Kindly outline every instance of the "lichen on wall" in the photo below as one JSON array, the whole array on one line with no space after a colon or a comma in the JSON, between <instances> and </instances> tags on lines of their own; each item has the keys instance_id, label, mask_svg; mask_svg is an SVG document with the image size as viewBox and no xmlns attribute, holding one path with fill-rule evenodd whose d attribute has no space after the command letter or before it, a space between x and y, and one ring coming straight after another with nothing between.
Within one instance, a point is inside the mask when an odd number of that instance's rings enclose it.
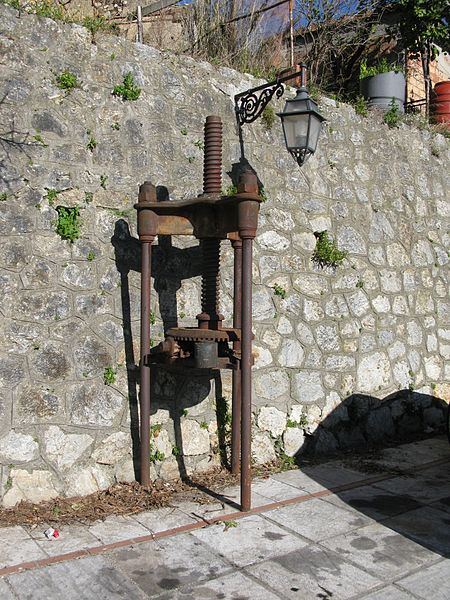
<instances>
[{"instance_id":1,"label":"lichen on wall","mask_svg":"<svg viewBox=\"0 0 450 600\"><path fill-rule=\"evenodd\" d=\"M232 182L229 176L241 156L233 113L233 95L258 83L252 77L108 36L97 36L94 44L86 29L18 13L0 5L0 31L3 55L0 77L1 118L0 261L0 491L6 507L24 498L36 501L62 494L85 494L135 477L138 451L138 390L140 253L133 207L139 185L146 180L167 188L174 199L201 193L203 121L208 114L220 115L224 123L224 191ZM322 97L320 105L327 121L317 154L300 170L287 154L277 124L267 131L260 122L244 128L245 154L265 189L254 259L254 459L266 463L282 453L290 457L308 447L318 452L361 446L419 431L431 432L441 426L443 404L450 396L450 346L448 281L450 152L446 138L402 124L392 131L375 116L359 117L352 107ZM158 371L153 374L151 460L153 477L172 477L206 469L227 457L223 399L231 400L229 371L211 377ZM200 257L197 243L191 238L160 238L153 251L152 341L156 344L175 321L192 326L200 308ZM318 232L325 232L347 256L335 269L313 261ZM229 244L223 242L221 309L231 322L232 254ZM129 101L111 92L131 73L139 98ZM75 74L77 85L70 89L58 85L60 73Z\"/></svg>"}]
</instances>

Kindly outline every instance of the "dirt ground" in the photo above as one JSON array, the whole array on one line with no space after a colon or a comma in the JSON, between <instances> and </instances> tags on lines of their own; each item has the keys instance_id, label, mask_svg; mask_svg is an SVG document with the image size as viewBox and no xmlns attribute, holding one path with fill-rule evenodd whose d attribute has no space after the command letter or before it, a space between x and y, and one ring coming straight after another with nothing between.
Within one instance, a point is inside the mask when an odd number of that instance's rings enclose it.
<instances>
[{"instance_id":1,"label":"dirt ground","mask_svg":"<svg viewBox=\"0 0 450 600\"><path fill-rule=\"evenodd\" d=\"M105 518L110 515L127 515L151 509L170 505L174 498L193 500L200 503L208 503L218 501L206 491L218 492L222 488L237 482L239 478L230 474L226 469L217 468L200 476L192 477L187 481L178 480L171 482L157 481L153 483L151 487L145 488L136 482L114 485L105 490L81 497L72 497L68 498L60 497L36 504L24 500L12 508L0 508L0 527L19 525L35 525L46 523L53 525L59 525L77 522L86 523Z\"/></svg>"}]
</instances>

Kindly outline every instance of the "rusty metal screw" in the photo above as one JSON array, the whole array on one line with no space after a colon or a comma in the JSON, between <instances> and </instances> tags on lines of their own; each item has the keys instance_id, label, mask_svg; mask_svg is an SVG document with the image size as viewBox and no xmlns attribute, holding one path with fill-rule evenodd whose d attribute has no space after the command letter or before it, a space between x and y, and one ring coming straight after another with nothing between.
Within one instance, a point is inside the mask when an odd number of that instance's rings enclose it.
<instances>
[{"instance_id":1,"label":"rusty metal screw","mask_svg":"<svg viewBox=\"0 0 450 600\"><path fill-rule=\"evenodd\" d=\"M222 185L222 123L220 117L216 116L207 116L204 129L204 160L203 183L203 194L220 194Z\"/></svg>"}]
</instances>

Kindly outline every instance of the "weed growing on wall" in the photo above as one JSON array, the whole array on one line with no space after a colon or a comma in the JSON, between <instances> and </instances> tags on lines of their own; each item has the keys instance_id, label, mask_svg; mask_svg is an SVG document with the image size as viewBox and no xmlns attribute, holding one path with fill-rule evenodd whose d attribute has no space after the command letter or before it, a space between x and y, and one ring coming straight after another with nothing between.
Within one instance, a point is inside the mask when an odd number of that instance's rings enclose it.
<instances>
[{"instance_id":1,"label":"weed growing on wall","mask_svg":"<svg viewBox=\"0 0 450 600\"><path fill-rule=\"evenodd\" d=\"M38 144L44 147L48 147L48 144L45 143L45 141L42 136L38 132L37 134L33 136L33 140Z\"/></svg>"},{"instance_id":2,"label":"weed growing on wall","mask_svg":"<svg viewBox=\"0 0 450 600\"><path fill-rule=\"evenodd\" d=\"M312 260L322 268L327 266L330 267L335 268L340 265L347 256L347 252L339 250L335 242L329 238L327 230L320 232L314 232L316 239L316 245L313 253Z\"/></svg>"},{"instance_id":3,"label":"weed growing on wall","mask_svg":"<svg viewBox=\"0 0 450 600\"><path fill-rule=\"evenodd\" d=\"M118 33L119 29L117 25L108 21L104 16L87 16L83 18L81 23L84 27L90 31L93 37L99 32L110 33Z\"/></svg>"},{"instance_id":4,"label":"weed growing on wall","mask_svg":"<svg viewBox=\"0 0 450 600\"><path fill-rule=\"evenodd\" d=\"M165 454L156 448L154 447L153 440L157 438L162 428L162 425L158 423L155 424L150 427L150 462L154 463L158 462L162 462L165 458ZM174 448L171 452L173 453Z\"/></svg>"},{"instance_id":5,"label":"weed growing on wall","mask_svg":"<svg viewBox=\"0 0 450 600\"><path fill-rule=\"evenodd\" d=\"M117 372L114 368L109 366L105 368L103 376L104 384L107 385L111 385L115 383L116 379Z\"/></svg>"},{"instance_id":6,"label":"weed growing on wall","mask_svg":"<svg viewBox=\"0 0 450 600\"><path fill-rule=\"evenodd\" d=\"M58 214L58 218L56 224L56 232L60 235L62 239L70 241L72 243L80 237L80 224L79 217L80 213L78 207L74 207L68 208L69 207L57 206L56 210Z\"/></svg>"},{"instance_id":7,"label":"weed growing on wall","mask_svg":"<svg viewBox=\"0 0 450 600\"><path fill-rule=\"evenodd\" d=\"M223 195L226 196L232 196L236 194L237 194L237 187L235 184L231 184L223 191Z\"/></svg>"},{"instance_id":8,"label":"weed growing on wall","mask_svg":"<svg viewBox=\"0 0 450 600\"><path fill-rule=\"evenodd\" d=\"M0 195L0 201L6 201L7 199L7 194L6 192L2 192Z\"/></svg>"},{"instance_id":9,"label":"weed growing on wall","mask_svg":"<svg viewBox=\"0 0 450 600\"><path fill-rule=\"evenodd\" d=\"M231 443L231 427L232 419L227 400L225 397L219 397L216 401L216 413L219 442L219 450L222 463L224 465L228 465L228 449Z\"/></svg>"},{"instance_id":10,"label":"weed growing on wall","mask_svg":"<svg viewBox=\"0 0 450 600\"><path fill-rule=\"evenodd\" d=\"M356 99L354 106L355 110L356 113L361 116L366 117L368 116L368 105L366 100L363 96L359 95Z\"/></svg>"},{"instance_id":11,"label":"weed growing on wall","mask_svg":"<svg viewBox=\"0 0 450 600\"><path fill-rule=\"evenodd\" d=\"M49 206L53 207L58 195L60 191L53 189L47 189L47 193L45 197L47 201Z\"/></svg>"},{"instance_id":12,"label":"weed growing on wall","mask_svg":"<svg viewBox=\"0 0 450 600\"><path fill-rule=\"evenodd\" d=\"M273 288L275 295L280 297L285 300L287 292L286 291L282 286L277 283L276 282L273 286Z\"/></svg>"},{"instance_id":13,"label":"weed growing on wall","mask_svg":"<svg viewBox=\"0 0 450 600\"><path fill-rule=\"evenodd\" d=\"M57 2L50 0L37 0L37 2L33 2L31 7L26 6L29 10L37 15L55 20L60 20L64 21L69 20L67 15L62 5Z\"/></svg>"},{"instance_id":14,"label":"weed growing on wall","mask_svg":"<svg viewBox=\"0 0 450 600\"><path fill-rule=\"evenodd\" d=\"M264 109L261 115L262 123L266 130L270 130L273 126L275 121L275 111L274 109L271 105L267 105Z\"/></svg>"},{"instance_id":15,"label":"weed growing on wall","mask_svg":"<svg viewBox=\"0 0 450 600\"><path fill-rule=\"evenodd\" d=\"M263 202L267 202L268 198L268 197L263 184L259 184L259 188L258 193L262 201Z\"/></svg>"},{"instance_id":16,"label":"weed growing on wall","mask_svg":"<svg viewBox=\"0 0 450 600\"><path fill-rule=\"evenodd\" d=\"M86 146L86 148L92 152L94 151L94 150L97 146L97 142L94 136L93 135L91 130L87 130L86 132L89 137Z\"/></svg>"},{"instance_id":17,"label":"weed growing on wall","mask_svg":"<svg viewBox=\"0 0 450 600\"><path fill-rule=\"evenodd\" d=\"M124 77L122 84L114 87L112 94L115 96L119 97L124 101L136 101L139 97L141 93L141 89L135 83L133 74L129 71Z\"/></svg>"},{"instance_id":18,"label":"weed growing on wall","mask_svg":"<svg viewBox=\"0 0 450 600\"><path fill-rule=\"evenodd\" d=\"M390 105L390 109L386 112L383 119L386 124L391 128L397 127L399 123L400 119L400 114L398 106L394 98L392 98Z\"/></svg>"},{"instance_id":19,"label":"weed growing on wall","mask_svg":"<svg viewBox=\"0 0 450 600\"><path fill-rule=\"evenodd\" d=\"M79 82L76 75L68 70L65 70L56 76L56 86L70 93L73 89L81 87Z\"/></svg>"}]
</instances>

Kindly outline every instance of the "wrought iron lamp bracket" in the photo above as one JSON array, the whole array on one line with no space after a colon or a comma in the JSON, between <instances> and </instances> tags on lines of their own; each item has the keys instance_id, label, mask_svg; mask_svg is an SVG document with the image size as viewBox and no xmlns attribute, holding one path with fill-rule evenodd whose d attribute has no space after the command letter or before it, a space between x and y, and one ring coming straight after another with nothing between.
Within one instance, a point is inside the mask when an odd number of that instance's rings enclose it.
<instances>
[{"instance_id":1,"label":"wrought iron lamp bracket","mask_svg":"<svg viewBox=\"0 0 450 600\"><path fill-rule=\"evenodd\" d=\"M250 90L242 94L235 97L236 101L235 107L236 109L236 115L239 126L241 126L246 123L254 122L262 113L274 95L279 98L284 94L284 87L281 83L275 82L273 85L267 84L263 90L261 90L258 98L258 90Z\"/></svg>"},{"instance_id":2,"label":"wrought iron lamp bracket","mask_svg":"<svg viewBox=\"0 0 450 600\"><path fill-rule=\"evenodd\" d=\"M301 86L303 86L303 67L301 72L297 71L277 78L276 80L248 90L239 94L235 95L235 109L237 122L239 127L246 123L251 123L258 119L268 104L274 96L278 99L283 96L285 89L283 82L300 78L302 79Z\"/></svg>"}]
</instances>

